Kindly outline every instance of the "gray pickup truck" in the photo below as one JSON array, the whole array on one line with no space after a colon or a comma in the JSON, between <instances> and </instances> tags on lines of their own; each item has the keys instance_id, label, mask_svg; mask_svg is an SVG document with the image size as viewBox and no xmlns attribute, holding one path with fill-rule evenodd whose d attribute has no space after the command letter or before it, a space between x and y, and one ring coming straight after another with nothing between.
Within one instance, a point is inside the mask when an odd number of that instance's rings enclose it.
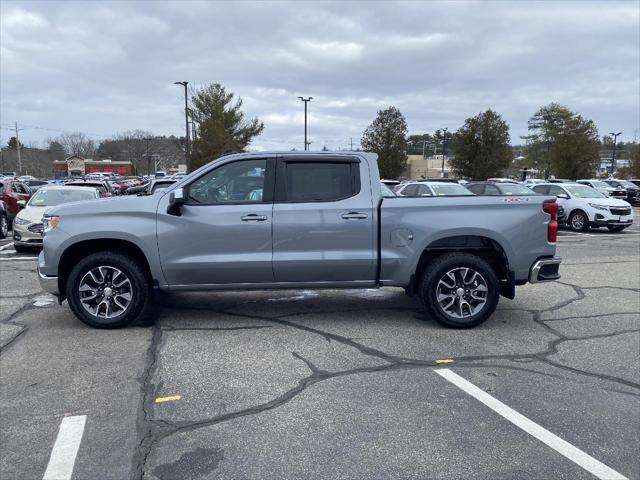
<instances>
[{"instance_id":1,"label":"gray pickup truck","mask_svg":"<svg viewBox=\"0 0 640 480\"><path fill-rule=\"evenodd\" d=\"M231 290L254 289L404 287L408 295L418 295L428 316L449 327L468 328L480 324L494 312L500 295L513 299L516 285L559 279L559 258L555 257L557 227L555 198L542 196L504 197L451 196L382 198L376 155L368 153L263 152L228 155L209 163L165 190L149 195L98 200L55 207L45 214L44 248L38 259L38 274L43 288L69 303L71 310L81 321L98 328L119 328L148 314L157 291Z\"/></svg>"}]
</instances>

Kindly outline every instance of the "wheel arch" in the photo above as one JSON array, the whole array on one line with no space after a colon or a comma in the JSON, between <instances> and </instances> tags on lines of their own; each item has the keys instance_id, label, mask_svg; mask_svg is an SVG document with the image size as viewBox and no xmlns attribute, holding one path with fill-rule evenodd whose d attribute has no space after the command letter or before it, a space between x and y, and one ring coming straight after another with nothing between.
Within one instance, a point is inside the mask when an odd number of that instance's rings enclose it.
<instances>
[{"instance_id":1,"label":"wheel arch","mask_svg":"<svg viewBox=\"0 0 640 480\"><path fill-rule=\"evenodd\" d=\"M140 263L147 278L151 283L153 279L149 262L141 248L130 240L107 238L91 239L81 241L68 246L61 255L58 266L58 285L61 296L60 301L64 299L68 277L75 264L81 259L91 254L103 251L117 251L133 258Z\"/></svg>"},{"instance_id":2,"label":"wheel arch","mask_svg":"<svg viewBox=\"0 0 640 480\"><path fill-rule=\"evenodd\" d=\"M458 252L471 253L485 260L494 270L500 282L500 291L501 295L511 299L515 297L515 283L513 274L510 269L508 255L500 243L494 239L483 235L454 235L437 239L428 244L422 251L411 279L407 292L412 296L417 290L423 273L429 263L441 256L448 253Z\"/></svg>"}]
</instances>

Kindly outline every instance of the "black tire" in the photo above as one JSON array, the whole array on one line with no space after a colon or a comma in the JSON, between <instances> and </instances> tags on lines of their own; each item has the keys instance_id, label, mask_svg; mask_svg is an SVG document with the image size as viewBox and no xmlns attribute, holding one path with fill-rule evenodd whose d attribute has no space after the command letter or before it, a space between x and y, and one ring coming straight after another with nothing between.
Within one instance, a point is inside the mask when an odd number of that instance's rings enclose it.
<instances>
[{"instance_id":1,"label":"black tire","mask_svg":"<svg viewBox=\"0 0 640 480\"><path fill-rule=\"evenodd\" d=\"M9 229L9 223L6 215L3 213L4 214L0 214L0 239L3 239L7 237Z\"/></svg>"},{"instance_id":2,"label":"black tire","mask_svg":"<svg viewBox=\"0 0 640 480\"><path fill-rule=\"evenodd\" d=\"M472 328L486 321L493 313L497 306L500 294L499 280L493 268L483 259L475 255L467 253L448 253L437 258L423 271L420 289L420 296L427 315L446 327L461 329ZM483 305L474 313L468 310L469 315L462 318L457 318L448 313L438 300L439 284L451 270L468 268L470 272L477 272L486 285L486 295ZM461 284L465 285L463 277Z\"/></svg>"},{"instance_id":3,"label":"black tire","mask_svg":"<svg viewBox=\"0 0 640 480\"><path fill-rule=\"evenodd\" d=\"M606 227L612 232L619 232L627 228L626 226L622 226L618 225L619 226L612 225Z\"/></svg>"},{"instance_id":4,"label":"black tire","mask_svg":"<svg viewBox=\"0 0 640 480\"><path fill-rule=\"evenodd\" d=\"M81 260L71 271L66 283L66 295L70 308L77 318L87 325L97 328L108 329L121 328L135 321L142 320L146 318L151 309L153 292L151 282L144 270L137 260L129 256L109 251L93 253ZM80 284L82 280L89 272L98 267L106 267L119 270L125 275L130 282L131 288L131 299L126 309L114 317L108 318L93 314L84 307L81 301Z\"/></svg>"},{"instance_id":5,"label":"black tire","mask_svg":"<svg viewBox=\"0 0 640 480\"><path fill-rule=\"evenodd\" d=\"M575 211L571 213L568 223L569 227L574 231L579 232L585 232L589 230L589 220L587 215L583 211L579 210L575 210Z\"/></svg>"},{"instance_id":6,"label":"black tire","mask_svg":"<svg viewBox=\"0 0 640 480\"><path fill-rule=\"evenodd\" d=\"M34 247L22 245L14 244L14 248L16 252L21 253L32 253L36 251L37 251L38 247Z\"/></svg>"}]
</instances>

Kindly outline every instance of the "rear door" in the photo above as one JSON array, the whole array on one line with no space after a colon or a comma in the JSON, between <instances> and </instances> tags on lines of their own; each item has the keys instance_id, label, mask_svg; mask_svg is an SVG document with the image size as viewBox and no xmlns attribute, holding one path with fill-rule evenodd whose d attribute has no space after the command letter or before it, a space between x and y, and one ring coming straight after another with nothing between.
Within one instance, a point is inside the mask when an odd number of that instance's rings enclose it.
<instances>
[{"instance_id":1,"label":"rear door","mask_svg":"<svg viewBox=\"0 0 640 480\"><path fill-rule=\"evenodd\" d=\"M273 212L273 269L276 282L320 282L341 283L348 282L373 283L376 268L374 245L376 231L374 224L376 207L373 203L368 165L357 157L320 155L316 156L303 156L288 155L278 158L275 197Z\"/></svg>"}]
</instances>

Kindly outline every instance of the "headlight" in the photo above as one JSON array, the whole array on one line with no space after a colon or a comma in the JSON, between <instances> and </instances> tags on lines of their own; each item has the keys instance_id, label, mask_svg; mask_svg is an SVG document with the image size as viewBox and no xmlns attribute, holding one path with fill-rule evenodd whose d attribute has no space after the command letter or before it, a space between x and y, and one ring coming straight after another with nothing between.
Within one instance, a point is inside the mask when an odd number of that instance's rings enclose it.
<instances>
[{"instance_id":1,"label":"headlight","mask_svg":"<svg viewBox=\"0 0 640 480\"><path fill-rule=\"evenodd\" d=\"M590 206L598 210L603 210L608 211L609 209L609 207L604 205L589 203Z\"/></svg>"},{"instance_id":2,"label":"headlight","mask_svg":"<svg viewBox=\"0 0 640 480\"><path fill-rule=\"evenodd\" d=\"M33 222L23 219L19 217L15 217L14 219L14 223L17 225L27 225Z\"/></svg>"},{"instance_id":3,"label":"headlight","mask_svg":"<svg viewBox=\"0 0 640 480\"><path fill-rule=\"evenodd\" d=\"M46 216L42 218L43 226L43 233L46 233L50 231L54 230L59 223L60 221L60 217L58 216Z\"/></svg>"}]
</instances>

